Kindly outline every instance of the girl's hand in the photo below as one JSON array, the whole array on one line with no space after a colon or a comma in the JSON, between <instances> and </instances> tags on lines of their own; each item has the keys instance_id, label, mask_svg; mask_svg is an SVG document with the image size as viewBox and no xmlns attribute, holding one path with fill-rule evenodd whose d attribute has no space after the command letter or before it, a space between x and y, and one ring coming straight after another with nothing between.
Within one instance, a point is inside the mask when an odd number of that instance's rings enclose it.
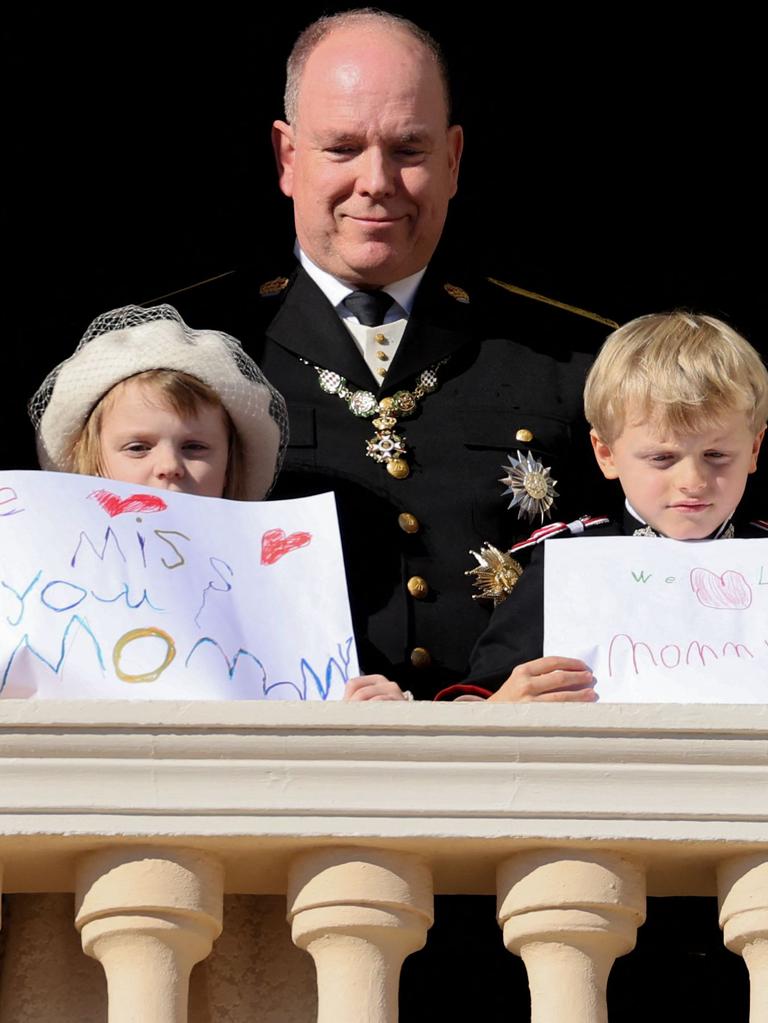
<instances>
[{"instance_id":1,"label":"girl's hand","mask_svg":"<svg viewBox=\"0 0 768 1023\"><path fill-rule=\"evenodd\" d=\"M413 697L406 695L395 682L389 680L381 675L367 675L351 679L346 685L343 701L405 701Z\"/></svg>"}]
</instances>

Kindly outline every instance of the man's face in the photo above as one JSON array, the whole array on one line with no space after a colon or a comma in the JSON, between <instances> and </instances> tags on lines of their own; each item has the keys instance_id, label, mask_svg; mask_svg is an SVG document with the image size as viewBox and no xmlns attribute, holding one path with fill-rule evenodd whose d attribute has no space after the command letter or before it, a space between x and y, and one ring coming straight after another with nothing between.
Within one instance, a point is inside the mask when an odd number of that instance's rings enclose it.
<instances>
[{"instance_id":1,"label":"man's face","mask_svg":"<svg viewBox=\"0 0 768 1023\"><path fill-rule=\"evenodd\" d=\"M438 69L419 43L404 33L387 27L363 25L337 30L320 42L308 59L300 83L297 118L292 125L275 121L273 136L282 192L293 199L297 236L302 249L321 268L354 286L380 287L413 274L428 263L442 233L449 200L455 194L462 146L461 128L446 126L446 102Z\"/></svg>"}]
</instances>

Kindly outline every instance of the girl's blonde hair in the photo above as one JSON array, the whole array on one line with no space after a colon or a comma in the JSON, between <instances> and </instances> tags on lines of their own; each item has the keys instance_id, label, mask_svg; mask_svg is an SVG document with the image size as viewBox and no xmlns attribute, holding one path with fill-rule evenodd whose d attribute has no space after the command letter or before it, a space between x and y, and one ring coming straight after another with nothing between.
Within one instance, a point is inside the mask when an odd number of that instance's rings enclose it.
<instances>
[{"instance_id":1,"label":"girl's blonde hair","mask_svg":"<svg viewBox=\"0 0 768 1023\"><path fill-rule=\"evenodd\" d=\"M725 323L713 317L678 311L668 314L653 314L634 319L613 332L606 340L587 378L584 399L586 418L602 440L610 444L621 434L628 419L651 422L661 435L693 433L733 412L744 412L755 435L765 426L768 415L768 372L756 350L740 335Z\"/></svg>"},{"instance_id":2,"label":"girl's blonde hair","mask_svg":"<svg viewBox=\"0 0 768 1023\"><path fill-rule=\"evenodd\" d=\"M152 369L128 377L115 385L101 397L89 414L78 438L72 447L70 472L106 477L101 442L101 427L104 415L127 382L136 381L149 390L154 401L181 416L193 416L204 406L220 409L226 423L229 441L228 459L223 497L238 500L245 499L242 482L244 477L244 456L241 441L228 413L215 390L198 378L180 371L164 369Z\"/></svg>"}]
</instances>

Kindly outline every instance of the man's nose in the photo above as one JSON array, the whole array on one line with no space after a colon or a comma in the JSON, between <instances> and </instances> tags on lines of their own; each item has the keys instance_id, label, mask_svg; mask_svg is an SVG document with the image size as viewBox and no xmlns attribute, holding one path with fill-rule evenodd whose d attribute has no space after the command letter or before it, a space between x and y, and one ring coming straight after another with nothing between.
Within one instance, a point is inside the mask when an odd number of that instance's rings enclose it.
<instances>
[{"instance_id":1,"label":"man's nose","mask_svg":"<svg viewBox=\"0 0 768 1023\"><path fill-rule=\"evenodd\" d=\"M379 147L371 147L360 153L356 189L359 193L375 197L390 195L395 191L395 169L386 154Z\"/></svg>"}]
</instances>

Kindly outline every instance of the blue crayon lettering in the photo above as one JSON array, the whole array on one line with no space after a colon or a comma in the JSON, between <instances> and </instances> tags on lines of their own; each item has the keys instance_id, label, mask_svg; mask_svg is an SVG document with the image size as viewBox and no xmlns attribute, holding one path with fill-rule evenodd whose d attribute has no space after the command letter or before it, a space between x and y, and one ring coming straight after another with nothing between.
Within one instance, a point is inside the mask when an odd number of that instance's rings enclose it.
<instances>
[{"instance_id":1,"label":"blue crayon lettering","mask_svg":"<svg viewBox=\"0 0 768 1023\"><path fill-rule=\"evenodd\" d=\"M252 652L240 647L231 661L219 643L211 637L203 637L195 642L185 661L185 667L188 667L193 656L201 646L210 645L217 649L226 664L227 672L230 679L234 677L239 662L242 656L248 658L260 668L262 676L262 684L266 683L267 674L263 664Z\"/></svg>"},{"instance_id":2,"label":"blue crayon lettering","mask_svg":"<svg viewBox=\"0 0 768 1023\"><path fill-rule=\"evenodd\" d=\"M146 604L155 611L162 612L166 610L153 604L148 595L146 588L142 589L142 595L137 602L131 602L128 584L124 583L122 589L112 597L101 597L92 590L90 591L92 596L101 603L115 603L124 597L127 608L134 610Z\"/></svg>"},{"instance_id":3,"label":"blue crayon lettering","mask_svg":"<svg viewBox=\"0 0 768 1023\"><path fill-rule=\"evenodd\" d=\"M75 567L80 550L84 542L90 547L91 551L99 560L103 562L107 554L107 547L111 542L123 562L127 561L116 536L111 527L107 527L105 534L101 552L98 551L95 545L85 531L81 531L77 547L70 562L71 567Z\"/></svg>"},{"instance_id":4,"label":"blue crayon lettering","mask_svg":"<svg viewBox=\"0 0 768 1023\"><path fill-rule=\"evenodd\" d=\"M52 580L42 590L40 596L40 600L43 605L52 610L59 613L73 609L81 603L87 595L87 590L80 586L63 580ZM54 587L68 588L77 592L75 598L70 603L62 604L55 603L55 595L48 596L49 592ZM63 599L71 599L71 595Z\"/></svg>"},{"instance_id":5,"label":"blue crayon lettering","mask_svg":"<svg viewBox=\"0 0 768 1023\"><path fill-rule=\"evenodd\" d=\"M202 596L201 604L194 618L195 623L199 626L199 618L206 606L208 591L212 590L216 592L229 592L232 588L232 584L225 579L219 566L227 570L230 576L234 575L233 568L221 559L214 557L209 557L209 563L221 582L225 585L216 587L215 580L209 581L204 590Z\"/></svg>"},{"instance_id":6,"label":"blue crayon lettering","mask_svg":"<svg viewBox=\"0 0 768 1023\"><path fill-rule=\"evenodd\" d=\"M25 608L24 603L27 596L37 583L42 575L42 570L39 570L25 590L21 594L3 580L0 585L15 595L20 602L21 606L17 620L13 620L9 617L5 618L9 625L15 626L19 625L23 617Z\"/></svg>"},{"instance_id":7,"label":"blue crayon lettering","mask_svg":"<svg viewBox=\"0 0 768 1023\"><path fill-rule=\"evenodd\" d=\"M74 628L83 628L91 640L102 674L105 670L104 661L99 643L86 620L78 615L72 615L64 631L60 646L58 660L54 662L49 660L31 645L28 633L24 634L11 654L0 679L0 693L5 688L15 657L21 649L26 648L32 656L48 667L54 674L58 674L61 668L68 650L67 644L71 633Z\"/></svg>"}]
</instances>

